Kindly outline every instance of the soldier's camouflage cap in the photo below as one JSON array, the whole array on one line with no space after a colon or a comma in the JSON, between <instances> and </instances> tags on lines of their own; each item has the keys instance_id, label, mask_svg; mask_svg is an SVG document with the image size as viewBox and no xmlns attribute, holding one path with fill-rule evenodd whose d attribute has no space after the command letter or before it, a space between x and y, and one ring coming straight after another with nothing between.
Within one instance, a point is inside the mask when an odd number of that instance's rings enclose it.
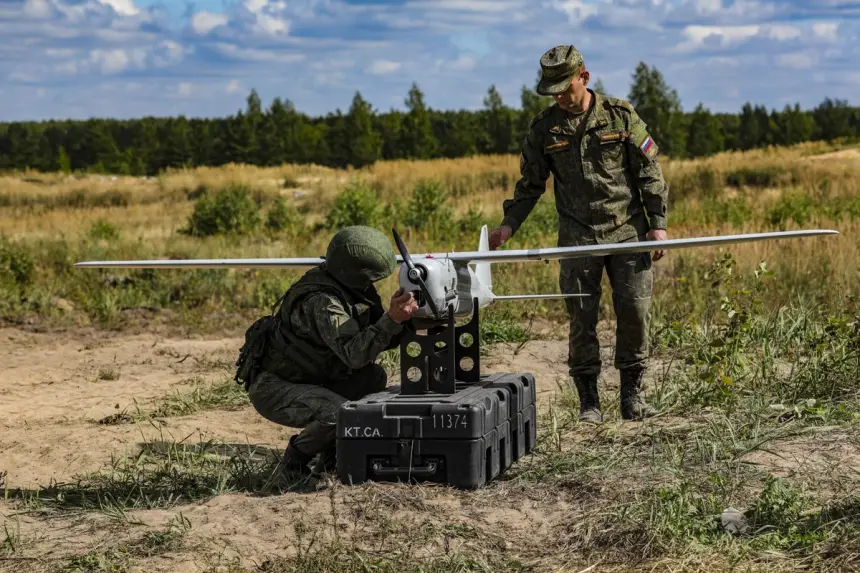
<instances>
[{"instance_id":1,"label":"soldier's camouflage cap","mask_svg":"<svg viewBox=\"0 0 860 573\"><path fill-rule=\"evenodd\" d=\"M556 95L567 90L575 73L581 68L584 63L583 55L572 45L560 45L552 48L543 54L540 60L541 72L541 79L537 88L537 93L541 95Z\"/></svg>"},{"instance_id":2,"label":"soldier's camouflage cap","mask_svg":"<svg viewBox=\"0 0 860 573\"><path fill-rule=\"evenodd\" d=\"M352 226L339 230L331 240L328 246L325 258L326 269L343 283L350 287L362 290L370 285L391 275L397 266L395 251L390 239L379 230L366 226Z\"/></svg>"}]
</instances>

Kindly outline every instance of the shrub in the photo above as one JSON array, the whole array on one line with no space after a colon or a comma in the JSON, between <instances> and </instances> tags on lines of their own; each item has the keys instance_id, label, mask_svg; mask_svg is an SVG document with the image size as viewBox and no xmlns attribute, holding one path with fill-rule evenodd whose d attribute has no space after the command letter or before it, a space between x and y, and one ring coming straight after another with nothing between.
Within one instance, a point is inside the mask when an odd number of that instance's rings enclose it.
<instances>
[{"instance_id":1,"label":"shrub","mask_svg":"<svg viewBox=\"0 0 860 573\"><path fill-rule=\"evenodd\" d=\"M34 263L32 256L26 248L22 245L11 242L4 236L0 235L0 279L4 279L11 280L18 285L24 286L30 284L33 275Z\"/></svg>"},{"instance_id":2,"label":"shrub","mask_svg":"<svg viewBox=\"0 0 860 573\"><path fill-rule=\"evenodd\" d=\"M194 211L189 219L187 228L181 231L194 236L208 236L227 233L246 234L254 230L260 222L259 206L249 195L249 189L243 185L231 185L217 191L213 198L208 192L204 194L196 201Z\"/></svg>"},{"instance_id":3,"label":"shrub","mask_svg":"<svg viewBox=\"0 0 860 573\"><path fill-rule=\"evenodd\" d=\"M417 182L413 190L410 200L407 205L404 223L414 229L422 229L428 227L435 227L444 222L450 222L452 218L451 208L446 204L448 197L448 192L439 181L425 179Z\"/></svg>"},{"instance_id":4,"label":"shrub","mask_svg":"<svg viewBox=\"0 0 860 573\"><path fill-rule=\"evenodd\" d=\"M365 183L360 180L353 180L336 198L326 218L326 227L330 229L339 229L350 226L359 225L374 226L379 216L379 201L375 192Z\"/></svg>"},{"instance_id":5,"label":"shrub","mask_svg":"<svg viewBox=\"0 0 860 573\"><path fill-rule=\"evenodd\" d=\"M282 197L278 197L273 203L268 213L266 223L266 228L273 232L281 232L285 231L298 232L302 226L302 219L296 211L288 205Z\"/></svg>"},{"instance_id":6,"label":"shrub","mask_svg":"<svg viewBox=\"0 0 860 573\"><path fill-rule=\"evenodd\" d=\"M88 237L95 241L102 240L109 241L118 239L120 234L119 229L116 225L108 221L102 219L98 219L92 224L88 232Z\"/></svg>"},{"instance_id":7,"label":"shrub","mask_svg":"<svg viewBox=\"0 0 860 573\"><path fill-rule=\"evenodd\" d=\"M766 216L769 223L784 230L788 221L792 220L799 225L804 225L808 223L812 217L813 205L812 200L807 196L796 194L787 194L780 198L778 202L771 208L767 212Z\"/></svg>"}]
</instances>

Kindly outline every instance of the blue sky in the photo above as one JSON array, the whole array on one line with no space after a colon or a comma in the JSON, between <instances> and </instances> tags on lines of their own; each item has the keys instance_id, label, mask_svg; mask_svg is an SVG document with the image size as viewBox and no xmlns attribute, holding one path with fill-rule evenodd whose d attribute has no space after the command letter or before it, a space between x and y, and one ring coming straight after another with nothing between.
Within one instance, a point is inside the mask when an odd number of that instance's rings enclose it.
<instances>
[{"instance_id":1,"label":"blue sky","mask_svg":"<svg viewBox=\"0 0 860 573\"><path fill-rule=\"evenodd\" d=\"M413 80L424 91L427 104L436 109L479 109L491 83L497 87L506 103L518 107L521 85L533 85L541 53L555 45L572 43L581 49L593 76L601 79L611 94L627 98L632 73L639 60L657 67L680 95L684 109L692 110L700 101L713 111L737 112L746 101L780 109L788 103L811 108L830 96L860 105L860 0L112 0L0 0L0 121L102 117L131 118L149 115L224 116L243 108L250 88L256 88L266 106L275 97L290 100L299 110L316 116L346 108L357 90L378 110L401 109Z\"/></svg>"}]
</instances>

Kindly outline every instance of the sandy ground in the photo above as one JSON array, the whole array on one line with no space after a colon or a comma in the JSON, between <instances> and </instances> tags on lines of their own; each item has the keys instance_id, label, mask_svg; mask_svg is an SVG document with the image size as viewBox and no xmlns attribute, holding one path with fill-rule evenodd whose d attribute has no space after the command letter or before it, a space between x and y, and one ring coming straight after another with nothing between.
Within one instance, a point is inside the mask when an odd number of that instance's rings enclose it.
<instances>
[{"instance_id":1,"label":"sandy ground","mask_svg":"<svg viewBox=\"0 0 860 573\"><path fill-rule=\"evenodd\" d=\"M77 476L107 470L113 460L135 455L147 444L180 443L189 448L212 441L275 455L281 453L294 429L271 424L247 405L236 410L211 409L189 414L116 425L99 424L100 420L120 412L151 411L169 395L191 388L195 382L216 382L232 376L232 366L242 336L188 339L150 334L124 334L78 329L57 333L34 332L21 327L0 329L6 364L0 379L0 492L11 498L25 488L50 497L52 483L74 483ZM417 531L458 522L481 532L483 545L520 537L552 540L559 527L575 518L579 496L589 496L587 491L572 494L567 500L540 499L527 495L508 495L503 486L489 491L461 492L437 486L406 486L375 484L349 487L329 481L309 490L272 494L229 493L160 509L82 511L77 508L32 512L18 500L0 498L0 571L54 571L76 556L113 550L120 545L138 542L147 532L160 531L180 515L191 525L180 548L133 560L127 571L230 571L231 562L253 570L267 559L294 554L297 522L324 524L337 517L340 529L347 531L357 515L369 519L383 508L385 518L413 525ZM566 379L567 332L554 332L556 339L494 346L481 365L484 372L531 372L536 375L539 407L544 411L557 400ZM755 452L746 461L783 476L811 466L823 475L849 465L860 468L860 446L838 431L826 431L814 452L803 438L787 443L778 453ZM603 324L605 370L601 382L606 417L618 432L643 432L647 427L624 425L612 409L619 380L612 366L611 326ZM11 531L18 549L4 558L4 535L8 541ZM667 419L656 423L672 424L680 421ZM585 425L581 432L595 432Z\"/></svg>"},{"instance_id":2,"label":"sandy ground","mask_svg":"<svg viewBox=\"0 0 860 573\"><path fill-rule=\"evenodd\" d=\"M52 484L74 482L77 476L103 470L115 459L136 454L145 442L169 441L200 445L208 440L282 451L294 429L280 427L262 418L249 405L237 410L204 410L194 414L119 425L98 424L104 418L120 412L150 411L174 392L190 389L194 382L212 382L229 378L242 337L187 339L153 335L74 330L54 334L15 328L0 329L6 364L0 379L0 484L8 492L49 488ZM375 484L354 491L338 484L323 491L262 496L230 494L163 510L136 510L119 517L108 512L57 511L46 514L22 512L19 502L0 500L0 521L16 531L22 549L13 555L63 561L73 556L111 549L120 540L132 540L149 528L161 528L180 513L192 523L185 545L203 547L202 551L162 555L140 561L147 570L198 571L236 557L248 568L269 558L290 553L294 521L332 513L331 489L344 507L378 496L402 496L400 487ZM556 515L529 501L515 502L502 508L480 503L480 495L470 496L443 488L414 487L408 491L431 510L429 514L475 521L495 529L497 524L534 531L550 527ZM546 409L565 376L566 339L496 347L483 361L482 371L528 371L536 374L539 406ZM33 560L0 560L0 567L18 571ZM607 384L617 387L610 368Z\"/></svg>"}]
</instances>

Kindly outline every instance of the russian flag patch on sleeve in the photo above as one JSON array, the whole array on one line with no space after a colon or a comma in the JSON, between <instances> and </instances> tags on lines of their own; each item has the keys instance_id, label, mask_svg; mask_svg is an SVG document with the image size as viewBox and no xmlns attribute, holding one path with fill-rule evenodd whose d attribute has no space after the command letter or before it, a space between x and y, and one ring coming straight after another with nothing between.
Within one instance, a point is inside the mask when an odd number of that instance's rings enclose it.
<instances>
[{"instance_id":1,"label":"russian flag patch on sleeve","mask_svg":"<svg viewBox=\"0 0 860 573\"><path fill-rule=\"evenodd\" d=\"M647 154L651 147L653 143L653 141L650 136L647 136L644 141L640 146L640 148L643 152L643 153Z\"/></svg>"}]
</instances>

